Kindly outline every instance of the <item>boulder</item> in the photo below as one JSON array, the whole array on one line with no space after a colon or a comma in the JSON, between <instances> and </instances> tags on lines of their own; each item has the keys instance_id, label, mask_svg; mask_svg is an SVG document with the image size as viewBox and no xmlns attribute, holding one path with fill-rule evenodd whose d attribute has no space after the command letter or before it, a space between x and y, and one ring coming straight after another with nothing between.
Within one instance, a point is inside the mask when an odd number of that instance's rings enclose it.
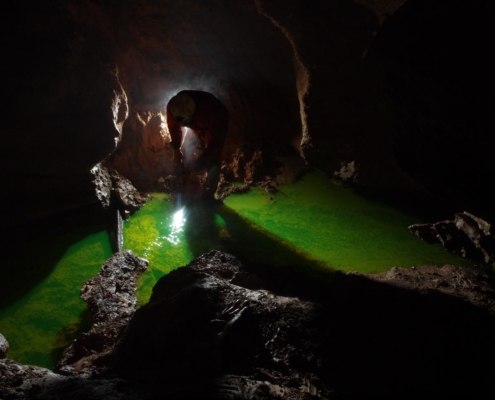
<instances>
[{"instance_id":1,"label":"boulder","mask_svg":"<svg viewBox=\"0 0 495 400\"><path fill-rule=\"evenodd\" d=\"M495 240L492 234L491 224L467 212L455 214L454 222L448 220L430 224L414 224L408 227L413 234L430 244L435 243L441 243L448 251L474 261L488 264L495 265Z\"/></svg>"},{"instance_id":2,"label":"boulder","mask_svg":"<svg viewBox=\"0 0 495 400\"><path fill-rule=\"evenodd\" d=\"M155 286L149 303L137 311L128 328L117 351L117 368L122 373L135 379L153 381L158 377L170 387L182 387L178 382L194 383L195 390L213 389L206 384L214 382L216 396L219 390L227 399L235 394L244 398L252 398L256 392L264 398L290 396L300 400L312 392L316 398L323 398L330 393L318 374L323 372L321 355L319 351L321 338L315 325L321 307L317 302L279 295L263 288L267 283L246 271L240 261L228 254L213 251L200 257L185 267L179 268L161 279Z\"/></svg>"}]
</instances>

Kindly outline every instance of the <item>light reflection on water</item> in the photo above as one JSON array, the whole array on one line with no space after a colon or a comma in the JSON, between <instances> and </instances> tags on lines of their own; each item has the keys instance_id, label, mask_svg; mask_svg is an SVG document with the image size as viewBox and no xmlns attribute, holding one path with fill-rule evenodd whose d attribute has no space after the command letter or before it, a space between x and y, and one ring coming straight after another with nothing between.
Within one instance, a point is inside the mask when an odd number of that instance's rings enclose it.
<instances>
[{"instance_id":1,"label":"light reflection on water","mask_svg":"<svg viewBox=\"0 0 495 400\"><path fill-rule=\"evenodd\" d=\"M172 222L170 225L170 231L169 235L165 236L164 238L174 245L178 245L180 243L181 239L180 233L184 232L184 227L186 222L185 213L184 207L174 213L172 217Z\"/></svg>"}]
</instances>

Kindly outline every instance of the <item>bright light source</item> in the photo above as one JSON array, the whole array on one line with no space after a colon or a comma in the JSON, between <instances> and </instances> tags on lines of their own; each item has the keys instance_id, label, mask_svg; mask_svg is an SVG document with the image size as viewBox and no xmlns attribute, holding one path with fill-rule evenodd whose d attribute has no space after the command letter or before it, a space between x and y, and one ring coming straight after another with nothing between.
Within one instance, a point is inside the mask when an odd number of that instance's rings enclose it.
<instances>
[{"instance_id":1,"label":"bright light source","mask_svg":"<svg viewBox=\"0 0 495 400\"><path fill-rule=\"evenodd\" d=\"M180 243L179 234L183 231L186 220L185 216L185 212L184 208L182 208L173 214L172 220L172 224L170 226L171 230L169 235L165 238L170 242L176 245Z\"/></svg>"}]
</instances>

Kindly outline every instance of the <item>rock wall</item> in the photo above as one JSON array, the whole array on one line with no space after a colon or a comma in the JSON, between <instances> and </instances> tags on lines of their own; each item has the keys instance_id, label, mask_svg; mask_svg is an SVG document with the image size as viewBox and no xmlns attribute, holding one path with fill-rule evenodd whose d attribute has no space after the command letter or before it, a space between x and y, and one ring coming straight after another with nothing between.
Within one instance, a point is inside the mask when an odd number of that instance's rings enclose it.
<instances>
[{"instance_id":1,"label":"rock wall","mask_svg":"<svg viewBox=\"0 0 495 400\"><path fill-rule=\"evenodd\" d=\"M302 141L304 156L308 163L330 175L334 175L344 180L375 186L405 185L405 181L395 166L391 147L392 143L385 129L386 122L377 118L372 106L373 91L363 72L363 58L386 17L394 12L405 1L359 1L345 0L304 2L299 0L283 1L268 1L258 0L258 4L261 10L286 33L302 65L299 69L299 92L305 119L305 134ZM340 173L341 167L353 162L357 170L349 176Z\"/></svg>"},{"instance_id":2,"label":"rock wall","mask_svg":"<svg viewBox=\"0 0 495 400\"><path fill-rule=\"evenodd\" d=\"M495 177L489 159L490 139L487 128L493 108L488 77L488 22L495 11L487 0L470 3L391 0L273 1L256 0L226 1L93 0L84 2L52 1L41 4L15 4L4 27L4 48L11 61L2 65L6 93L10 96L2 110L1 177L7 192L17 196L10 201L11 215L22 214L22 221L96 203L89 170L103 159L142 189L151 189L170 172L170 153L164 121L164 108L170 97L183 88L206 90L215 94L230 110L231 122L225 150L227 166L232 163L239 148L247 155L261 151L269 157L279 146L301 151L309 165L339 179L372 187L427 190L451 202L462 201L482 208L485 184ZM469 70L463 71L460 67L462 58L471 60ZM474 187L476 199L461 195ZM5 217L9 223L18 223L15 218Z\"/></svg>"},{"instance_id":3,"label":"rock wall","mask_svg":"<svg viewBox=\"0 0 495 400\"><path fill-rule=\"evenodd\" d=\"M90 169L114 150L120 134L121 125L127 116L127 97L119 81L119 75L111 44L103 32L105 24L98 26L77 25L67 17L63 3L50 1L45 3L17 3L9 10L8 19L3 26L2 42L9 61L1 65L2 76L6 77L4 84L4 93L9 93L9 98L2 107L1 114L5 125L1 135L2 144L0 152L1 178L9 197L9 213L2 213L3 225L18 223L97 203Z\"/></svg>"}]
</instances>

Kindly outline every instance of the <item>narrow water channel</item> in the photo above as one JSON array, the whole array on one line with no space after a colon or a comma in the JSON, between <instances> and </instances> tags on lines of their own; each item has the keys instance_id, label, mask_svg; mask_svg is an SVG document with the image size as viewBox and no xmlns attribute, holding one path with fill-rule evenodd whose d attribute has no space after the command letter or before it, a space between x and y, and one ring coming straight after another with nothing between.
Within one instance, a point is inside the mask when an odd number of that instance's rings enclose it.
<instances>
[{"instance_id":1,"label":"narrow water channel","mask_svg":"<svg viewBox=\"0 0 495 400\"><path fill-rule=\"evenodd\" d=\"M381 203L363 199L351 190L334 185L318 172L306 174L298 183L279 187L279 193L269 194L256 188L245 194L230 196L223 204L209 205L198 202L183 202L166 194L156 193L148 203L124 224L124 248L150 261L149 269L140 279L138 291L139 304L146 303L157 280L168 272L186 264L198 256L213 249L229 252L248 262L304 269L320 268L373 273L387 270L394 266L408 267L429 264L466 264L465 260L449 253L438 245L428 245L415 237L408 231L407 226L421 221ZM11 346L8 356L19 362L51 368L62 350L89 322L85 305L78 296L82 283L96 274L111 252L107 232L90 235L70 247L54 265L50 273L22 297L10 302L0 312L0 331L7 339ZM26 256L26 262L33 262L30 257ZM56 242L43 245L57 246ZM44 257L41 251L36 257Z\"/></svg>"}]
</instances>

